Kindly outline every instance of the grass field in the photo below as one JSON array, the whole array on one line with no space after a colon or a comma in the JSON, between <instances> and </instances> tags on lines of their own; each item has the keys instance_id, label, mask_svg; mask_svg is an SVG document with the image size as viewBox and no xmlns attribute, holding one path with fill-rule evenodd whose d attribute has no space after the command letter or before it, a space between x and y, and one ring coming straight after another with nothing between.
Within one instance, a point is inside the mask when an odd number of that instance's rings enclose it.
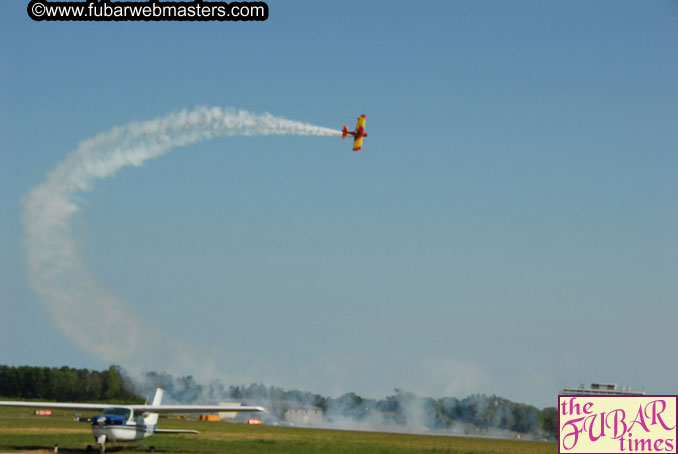
<instances>
[{"instance_id":1,"label":"grass field","mask_svg":"<svg viewBox=\"0 0 678 454\"><path fill-rule=\"evenodd\" d=\"M318 453L328 454L339 453L375 454L386 453L457 453L462 454L502 453L551 454L557 452L557 445L553 443L442 436L393 434L261 426L189 420L161 419L158 426L167 429L193 429L201 431L201 435L176 434L170 435L156 435L145 440L145 444L154 445L159 453L238 453L249 454L286 453L295 454ZM0 408L0 452L51 452L55 443L59 445L61 453L83 453L88 444L94 444L89 424L73 422L73 411L55 411L52 417L34 417L32 409ZM107 444L107 452L119 452L142 453L146 451L142 446L131 443Z\"/></svg>"}]
</instances>

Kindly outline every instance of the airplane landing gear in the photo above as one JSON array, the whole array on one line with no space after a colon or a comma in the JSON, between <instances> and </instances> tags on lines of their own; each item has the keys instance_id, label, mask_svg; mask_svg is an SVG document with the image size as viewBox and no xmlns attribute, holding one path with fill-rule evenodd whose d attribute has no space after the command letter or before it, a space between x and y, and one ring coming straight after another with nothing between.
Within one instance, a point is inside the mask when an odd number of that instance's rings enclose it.
<instances>
[{"instance_id":1,"label":"airplane landing gear","mask_svg":"<svg viewBox=\"0 0 678 454\"><path fill-rule=\"evenodd\" d=\"M99 454L104 454L105 452L106 435L101 435L97 438L97 442L100 446L99 447Z\"/></svg>"}]
</instances>

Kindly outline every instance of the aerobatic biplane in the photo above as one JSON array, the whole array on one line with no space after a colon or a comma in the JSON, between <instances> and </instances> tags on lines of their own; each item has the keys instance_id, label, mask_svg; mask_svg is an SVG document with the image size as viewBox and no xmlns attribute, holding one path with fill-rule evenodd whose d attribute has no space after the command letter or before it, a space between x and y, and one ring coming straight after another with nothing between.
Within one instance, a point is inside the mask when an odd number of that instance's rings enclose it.
<instances>
[{"instance_id":1,"label":"aerobatic biplane","mask_svg":"<svg viewBox=\"0 0 678 454\"><path fill-rule=\"evenodd\" d=\"M353 147L353 151L358 151L362 149L363 138L368 136L369 133L365 132L366 114L362 114L361 116L357 118L357 122L355 131L348 131L347 125L343 125L342 135L342 139L347 137L348 134L354 137Z\"/></svg>"}]
</instances>

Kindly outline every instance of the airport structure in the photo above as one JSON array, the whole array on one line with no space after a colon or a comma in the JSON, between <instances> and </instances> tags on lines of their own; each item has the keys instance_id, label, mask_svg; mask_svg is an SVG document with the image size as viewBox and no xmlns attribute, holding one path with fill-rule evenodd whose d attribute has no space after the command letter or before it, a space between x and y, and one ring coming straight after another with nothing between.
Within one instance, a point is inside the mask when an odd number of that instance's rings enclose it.
<instances>
[{"instance_id":1,"label":"airport structure","mask_svg":"<svg viewBox=\"0 0 678 454\"><path fill-rule=\"evenodd\" d=\"M302 408L295 408L287 409L284 414L284 421L297 425L304 426L316 426L322 424L322 409L315 407L306 407Z\"/></svg>"},{"instance_id":2,"label":"airport structure","mask_svg":"<svg viewBox=\"0 0 678 454\"><path fill-rule=\"evenodd\" d=\"M236 418L237 414L236 412L219 412L218 414L221 418L223 420L233 420ZM220 402L219 405L228 406L238 407L242 404L238 402Z\"/></svg>"},{"instance_id":3,"label":"airport structure","mask_svg":"<svg viewBox=\"0 0 678 454\"><path fill-rule=\"evenodd\" d=\"M590 387L588 388L583 384L575 388L569 388L567 387L560 391L559 395L644 395L644 391L635 391L628 387L621 387L616 384L604 383L592 383Z\"/></svg>"}]
</instances>

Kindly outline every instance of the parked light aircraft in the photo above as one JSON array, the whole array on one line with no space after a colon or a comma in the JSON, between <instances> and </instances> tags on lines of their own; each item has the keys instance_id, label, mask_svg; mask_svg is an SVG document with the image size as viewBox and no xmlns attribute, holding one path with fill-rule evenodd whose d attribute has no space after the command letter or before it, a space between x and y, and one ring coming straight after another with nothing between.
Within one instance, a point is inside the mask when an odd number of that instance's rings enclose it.
<instances>
[{"instance_id":1,"label":"parked light aircraft","mask_svg":"<svg viewBox=\"0 0 678 454\"><path fill-rule=\"evenodd\" d=\"M368 136L369 133L365 132L366 114L362 114L357 120L356 129L353 131L348 131L348 126L344 124L342 131L342 138L346 138L348 134L354 137L353 147L353 151L358 151L362 149L363 138Z\"/></svg>"},{"instance_id":2,"label":"parked light aircraft","mask_svg":"<svg viewBox=\"0 0 678 454\"><path fill-rule=\"evenodd\" d=\"M152 403L148 405L125 405L74 403L34 402L18 401L0 401L0 406L25 407L52 409L64 409L102 411L102 413L91 418L92 432L101 454L105 453L105 442L138 441L155 434L180 433L200 433L194 430L165 430L157 428L157 424L159 413L225 412L265 412L265 408L258 406L190 405L161 405L163 390L157 387ZM148 450L154 450L153 446Z\"/></svg>"}]
</instances>

